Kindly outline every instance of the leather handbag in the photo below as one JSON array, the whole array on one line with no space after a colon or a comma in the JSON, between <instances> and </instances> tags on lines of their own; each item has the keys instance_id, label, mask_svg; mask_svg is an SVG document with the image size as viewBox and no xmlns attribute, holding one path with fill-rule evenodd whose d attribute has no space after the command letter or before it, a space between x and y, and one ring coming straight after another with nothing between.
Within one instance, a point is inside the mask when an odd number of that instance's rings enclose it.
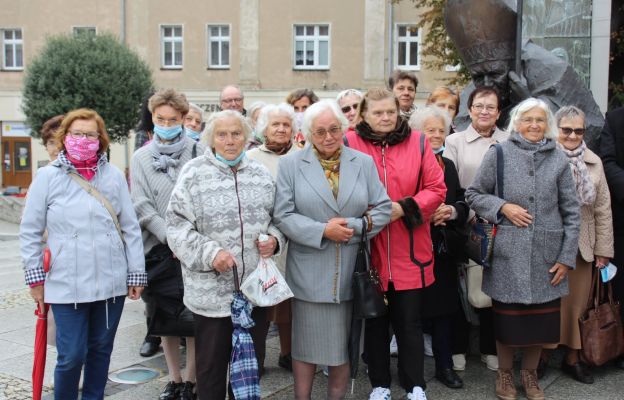
<instances>
[{"instance_id":1,"label":"leather handbag","mask_svg":"<svg viewBox=\"0 0 624 400\"><path fill-rule=\"evenodd\" d=\"M387 301L377 270L370 265L370 253L368 248L367 229L367 220L363 217L362 232L357 254L352 280L353 300L353 318L358 319L364 319L375 318L388 314Z\"/></svg>"},{"instance_id":2,"label":"leather handbag","mask_svg":"<svg viewBox=\"0 0 624 400\"><path fill-rule=\"evenodd\" d=\"M582 348L581 353L582 359L590 366L600 366L624 353L624 340L622 323L620 313L620 303L613 300L611 281L604 284L600 282L600 275L594 268L593 277L593 282L585 311L579 319L579 324Z\"/></svg>"}]
</instances>

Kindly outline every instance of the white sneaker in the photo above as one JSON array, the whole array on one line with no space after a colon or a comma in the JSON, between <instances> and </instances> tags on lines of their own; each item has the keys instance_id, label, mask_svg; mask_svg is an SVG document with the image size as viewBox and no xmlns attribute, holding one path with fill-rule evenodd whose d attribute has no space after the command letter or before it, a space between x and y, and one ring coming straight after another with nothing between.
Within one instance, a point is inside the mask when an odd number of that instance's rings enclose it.
<instances>
[{"instance_id":1,"label":"white sneaker","mask_svg":"<svg viewBox=\"0 0 624 400\"><path fill-rule=\"evenodd\" d=\"M488 369L492 370L493 371L497 371L499 367L498 359L496 355L490 355L482 354L481 357L481 361L485 363Z\"/></svg>"},{"instance_id":2,"label":"white sneaker","mask_svg":"<svg viewBox=\"0 0 624 400\"><path fill-rule=\"evenodd\" d=\"M390 344L390 355L394 357L398 356L398 347L395 334L394 336L393 334Z\"/></svg>"},{"instance_id":3,"label":"white sneaker","mask_svg":"<svg viewBox=\"0 0 624 400\"><path fill-rule=\"evenodd\" d=\"M426 356L433 357L432 340L432 338L430 334L423 334L424 344L424 353Z\"/></svg>"},{"instance_id":4,"label":"white sneaker","mask_svg":"<svg viewBox=\"0 0 624 400\"><path fill-rule=\"evenodd\" d=\"M412 391L411 393L407 393L407 400L427 400L424 390L420 387L419 386L415 386Z\"/></svg>"},{"instance_id":5,"label":"white sneaker","mask_svg":"<svg viewBox=\"0 0 624 400\"><path fill-rule=\"evenodd\" d=\"M391 400L391 392L389 388L379 387L375 387L370 394L369 399L370 400Z\"/></svg>"},{"instance_id":6,"label":"white sneaker","mask_svg":"<svg viewBox=\"0 0 624 400\"><path fill-rule=\"evenodd\" d=\"M464 371L466 367L466 361L465 354L455 354L453 355L452 356L453 366L453 370L458 371Z\"/></svg>"}]
</instances>

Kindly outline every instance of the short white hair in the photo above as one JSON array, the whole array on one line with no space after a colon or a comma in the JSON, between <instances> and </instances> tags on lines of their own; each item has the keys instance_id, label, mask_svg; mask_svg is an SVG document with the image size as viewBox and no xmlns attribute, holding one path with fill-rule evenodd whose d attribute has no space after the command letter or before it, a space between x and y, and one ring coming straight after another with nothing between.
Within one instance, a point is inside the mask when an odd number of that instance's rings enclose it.
<instances>
[{"instance_id":1,"label":"short white hair","mask_svg":"<svg viewBox=\"0 0 624 400\"><path fill-rule=\"evenodd\" d=\"M252 130L249 124L246 119L242 114L237 111L233 110L224 110L212 114L208 120L205 128L201 136L201 141L205 144L212 148L214 144L214 130L216 122L219 120L230 118L234 118L238 120L242 127L244 135L245 143L250 139Z\"/></svg>"},{"instance_id":2,"label":"short white hair","mask_svg":"<svg viewBox=\"0 0 624 400\"><path fill-rule=\"evenodd\" d=\"M336 101L325 99L313 104L307 108L304 114L301 131L308 143L310 141L312 133L312 125L314 121L319 115L328 110L332 112L340 124L343 132L348 128L349 122L341 111Z\"/></svg>"},{"instance_id":3,"label":"short white hair","mask_svg":"<svg viewBox=\"0 0 624 400\"><path fill-rule=\"evenodd\" d=\"M409 124L410 128L423 132L426 121L432 118L436 118L442 121L444 125L445 129L445 135L448 135L450 131L451 120L447 112L440 109L440 108L433 106L427 106L422 108L417 108L411 116L409 120Z\"/></svg>"},{"instance_id":4,"label":"short white hair","mask_svg":"<svg viewBox=\"0 0 624 400\"><path fill-rule=\"evenodd\" d=\"M250 107L247 109L247 113L248 123L253 127L253 123L252 118L255 112L261 109L267 105L267 103L262 101L257 101L253 103L252 103Z\"/></svg>"},{"instance_id":5,"label":"short white hair","mask_svg":"<svg viewBox=\"0 0 624 400\"><path fill-rule=\"evenodd\" d=\"M361 100L363 97L363 93L358 90L354 89L347 89L342 91L337 95L336 100L337 103L340 104L340 101L344 98L351 95L356 96Z\"/></svg>"},{"instance_id":6,"label":"short white hair","mask_svg":"<svg viewBox=\"0 0 624 400\"><path fill-rule=\"evenodd\" d=\"M270 104L263 107L258 117L256 124L256 134L259 136L265 136L265 132L269 124L270 119L274 117L283 116L290 118L291 125L293 132L295 129L295 115L294 108L290 105L286 103L281 103L277 105Z\"/></svg>"},{"instance_id":7,"label":"short white hair","mask_svg":"<svg viewBox=\"0 0 624 400\"><path fill-rule=\"evenodd\" d=\"M547 103L540 99L536 98L529 98L524 100L513 108L510 114L507 130L509 132L517 131L516 128L524 114L532 109L537 108L543 110L547 117L547 126L544 133L544 138L554 140L557 138L558 132L554 116Z\"/></svg>"},{"instance_id":8,"label":"short white hair","mask_svg":"<svg viewBox=\"0 0 624 400\"><path fill-rule=\"evenodd\" d=\"M192 110L198 112L200 116L202 121L203 121L204 115L204 110L196 104L194 103L190 103L189 101L189 111L191 111Z\"/></svg>"}]
</instances>

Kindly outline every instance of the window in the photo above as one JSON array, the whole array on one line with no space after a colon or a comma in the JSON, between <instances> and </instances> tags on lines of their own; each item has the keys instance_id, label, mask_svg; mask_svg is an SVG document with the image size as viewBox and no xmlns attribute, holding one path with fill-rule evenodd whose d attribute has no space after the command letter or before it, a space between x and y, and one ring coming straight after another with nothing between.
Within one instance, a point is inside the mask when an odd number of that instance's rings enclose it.
<instances>
[{"instance_id":1,"label":"window","mask_svg":"<svg viewBox=\"0 0 624 400\"><path fill-rule=\"evenodd\" d=\"M420 70L420 59L419 55L420 47L420 30L413 25L405 25L397 24L396 29L397 33L396 58L396 67L405 70Z\"/></svg>"},{"instance_id":2,"label":"window","mask_svg":"<svg viewBox=\"0 0 624 400\"><path fill-rule=\"evenodd\" d=\"M76 26L72 28L72 32L74 36L80 36L84 35L89 36L95 36L96 34L96 28L91 26Z\"/></svg>"},{"instance_id":3,"label":"window","mask_svg":"<svg viewBox=\"0 0 624 400\"><path fill-rule=\"evenodd\" d=\"M294 25L294 69L308 69L312 70L325 69L329 69L330 61L330 48L329 25Z\"/></svg>"},{"instance_id":4,"label":"window","mask_svg":"<svg viewBox=\"0 0 624 400\"><path fill-rule=\"evenodd\" d=\"M228 69L230 66L230 26L226 25L208 25L208 67L216 69Z\"/></svg>"},{"instance_id":5,"label":"window","mask_svg":"<svg viewBox=\"0 0 624 400\"><path fill-rule=\"evenodd\" d=\"M161 62L162 68L169 69L181 69L183 65L183 29L181 25L172 25L170 26L161 26Z\"/></svg>"},{"instance_id":6,"label":"window","mask_svg":"<svg viewBox=\"0 0 624 400\"><path fill-rule=\"evenodd\" d=\"M22 29L4 29L0 31L2 34L3 60L3 69L8 70L23 70L23 48Z\"/></svg>"}]
</instances>

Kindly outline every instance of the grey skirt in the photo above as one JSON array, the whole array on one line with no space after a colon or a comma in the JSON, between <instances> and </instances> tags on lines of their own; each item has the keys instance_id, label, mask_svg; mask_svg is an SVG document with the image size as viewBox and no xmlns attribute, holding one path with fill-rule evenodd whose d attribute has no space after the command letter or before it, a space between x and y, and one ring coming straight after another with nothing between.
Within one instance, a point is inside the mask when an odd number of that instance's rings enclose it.
<instances>
[{"instance_id":1,"label":"grey skirt","mask_svg":"<svg viewBox=\"0 0 624 400\"><path fill-rule=\"evenodd\" d=\"M343 302L339 304L325 303L314 303L292 298L292 358L301 361L313 364L333 366L341 365L348 362L348 341L350 329L352 309L352 301Z\"/></svg>"}]
</instances>

